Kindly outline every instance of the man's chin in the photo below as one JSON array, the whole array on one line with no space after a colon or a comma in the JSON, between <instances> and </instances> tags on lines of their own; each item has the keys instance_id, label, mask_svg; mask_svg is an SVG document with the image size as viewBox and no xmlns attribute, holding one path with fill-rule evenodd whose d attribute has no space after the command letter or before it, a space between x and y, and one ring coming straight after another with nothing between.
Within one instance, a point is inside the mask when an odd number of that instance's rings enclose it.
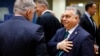
<instances>
[{"instance_id":1,"label":"man's chin","mask_svg":"<svg viewBox=\"0 0 100 56\"><path fill-rule=\"evenodd\" d=\"M68 25L64 25L65 28L68 28Z\"/></svg>"}]
</instances>

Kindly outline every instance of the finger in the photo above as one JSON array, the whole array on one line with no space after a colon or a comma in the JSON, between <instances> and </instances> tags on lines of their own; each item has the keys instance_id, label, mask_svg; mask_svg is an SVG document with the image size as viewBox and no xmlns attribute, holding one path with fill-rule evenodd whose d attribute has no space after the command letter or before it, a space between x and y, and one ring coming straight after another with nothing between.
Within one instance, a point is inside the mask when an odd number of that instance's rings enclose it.
<instances>
[{"instance_id":1,"label":"finger","mask_svg":"<svg viewBox=\"0 0 100 56\"><path fill-rule=\"evenodd\" d=\"M74 45L72 44L66 44L66 46L68 46L72 47Z\"/></svg>"},{"instance_id":2,"label":"finger","mask_svg":"<svg viewBox=\"0 0 100 56\"><path fill-rule=\"evenodd\" d=\"M71 50L73 48L71 47L64 47L68 50Z\"/></svg>"},{"instance_id":3,"label":"finger","mask_svg":"<svg viewBox=\"0 0 100 56\"><path fill-rule=\"evenodd\" d=\"M69 51L69 49L68 51L65 47L63 50L68 53Z\"/></svg>"},{"instance_id":4,"label":"finger","mask_svg":"<svg viewBox=\"0 0 100 56\"><path fill-rule=\"evenodd\" d=\"M66 41L67 43L72 44L74 42L70 41Z\"/></svg>"}]
</instances>

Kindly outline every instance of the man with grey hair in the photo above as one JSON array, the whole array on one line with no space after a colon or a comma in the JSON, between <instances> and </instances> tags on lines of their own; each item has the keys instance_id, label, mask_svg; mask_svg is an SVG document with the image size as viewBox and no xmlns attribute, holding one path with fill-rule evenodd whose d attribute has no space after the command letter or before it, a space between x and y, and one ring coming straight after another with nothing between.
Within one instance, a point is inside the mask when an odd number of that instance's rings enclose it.
<instances>
[{"instance_id":1,"label":"man with grey hair","mask_svg":"<svg viewBox=\"0 0 100 56\"><path fill-rule=\"evenodd\" d=\"M80 22L79 16L79 12L76 8L69 6L69 8L68 6L64 12L61 17L61 21L64 26L64 28L62 28L58 29L56 33L53 38L49 41L48 46L52 55L53 56L94 56L94 54L93 41L89 38L93 37L79 25L79 20Z\"/></svg>"},{"instance_id":2,"label":"man with grey hair","mask_svg":"<svg viewBox=\"0 0 100 56\"><path fill-rule=\"evenodd\" d=\"M48 56L46 49L46 46L44 40L44 33L42 27L39 25L34 24L31 22L33 15L33 14L35 10L35 2L34 4L33 0L16 0L14 6L14 16L9 20L1 24L0 25L0 56Z\"/></svg>"}]
</instances>

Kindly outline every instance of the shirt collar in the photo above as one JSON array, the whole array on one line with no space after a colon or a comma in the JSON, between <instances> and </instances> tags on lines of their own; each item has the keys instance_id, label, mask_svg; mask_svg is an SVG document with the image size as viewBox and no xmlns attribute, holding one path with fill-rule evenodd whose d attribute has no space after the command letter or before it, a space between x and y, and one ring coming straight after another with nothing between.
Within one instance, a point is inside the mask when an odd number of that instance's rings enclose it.
<instances>
[{"instance_id":1,"label":"shirt collar","mask_svg":"<svg viewBox=\"0 0 100 56\"><path fill-rule=\"evenodd\" d=\"M68 31L69 30L65 30L69 32L69 34L72 34L74 30L78 27L79 24L77 24L77 25Z\"/></svg>"},{"instance_id":2,"label":"shirt collar","mask_svg":"<svg viewBox=\"0 0 100 56\"><path fill-rule=\"evenodd\" d=\"M87 17L91 18L89 17L91 17L89 13L87 12L84 13L88 16Z\"/></svg>"}]
</instances>

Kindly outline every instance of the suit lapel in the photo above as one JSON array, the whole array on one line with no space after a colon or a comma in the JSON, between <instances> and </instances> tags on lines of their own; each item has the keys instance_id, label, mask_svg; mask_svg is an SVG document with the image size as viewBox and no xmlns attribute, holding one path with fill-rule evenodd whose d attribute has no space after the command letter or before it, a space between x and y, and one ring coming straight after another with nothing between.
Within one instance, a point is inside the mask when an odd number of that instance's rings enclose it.
<instances>
[{"instance_id":1,"label":"suit lapel","mask_svg":"<svg viewBox=\"0 0 100 56\"><path fill-rule=\"evenodd\" d=\"M64 40L64 38L66 30L64 27L63 29L60 33L59 36L60 36L59 40L62 41L60 40Z\"/></svg>"},{"instance_id":2,"label":"suit lapel","mask_svg":"<svg viewBox=\"0 0 100 56\"><path fill-rule=\"evenodd\" d=\"M79 25L70 36L68 40L71 41L79 34Z\"/></svg>"},{"instance_id":3,"label":"suit lapel","mask_svg":"<svg viewBox=\"0 0 100 56\"><path fill-rule=\"evenodd\" d=\"M92 24L86 14L84 14L85 19L86 17L85 21L88 22L89 26L90 26L94 29L93 25Z\"/></svg>"},{"instance_id":4,"label":"suit lapel","mask_svg":"<svg viewBox=\"0 0 100 56\"><path fill-rule=\"evenodd\" d=\"M84 13L85 21L89 23L89 25L91 25L92 27L92 25L90 21L86 15Z\"/></svg>"}]
</instances>

